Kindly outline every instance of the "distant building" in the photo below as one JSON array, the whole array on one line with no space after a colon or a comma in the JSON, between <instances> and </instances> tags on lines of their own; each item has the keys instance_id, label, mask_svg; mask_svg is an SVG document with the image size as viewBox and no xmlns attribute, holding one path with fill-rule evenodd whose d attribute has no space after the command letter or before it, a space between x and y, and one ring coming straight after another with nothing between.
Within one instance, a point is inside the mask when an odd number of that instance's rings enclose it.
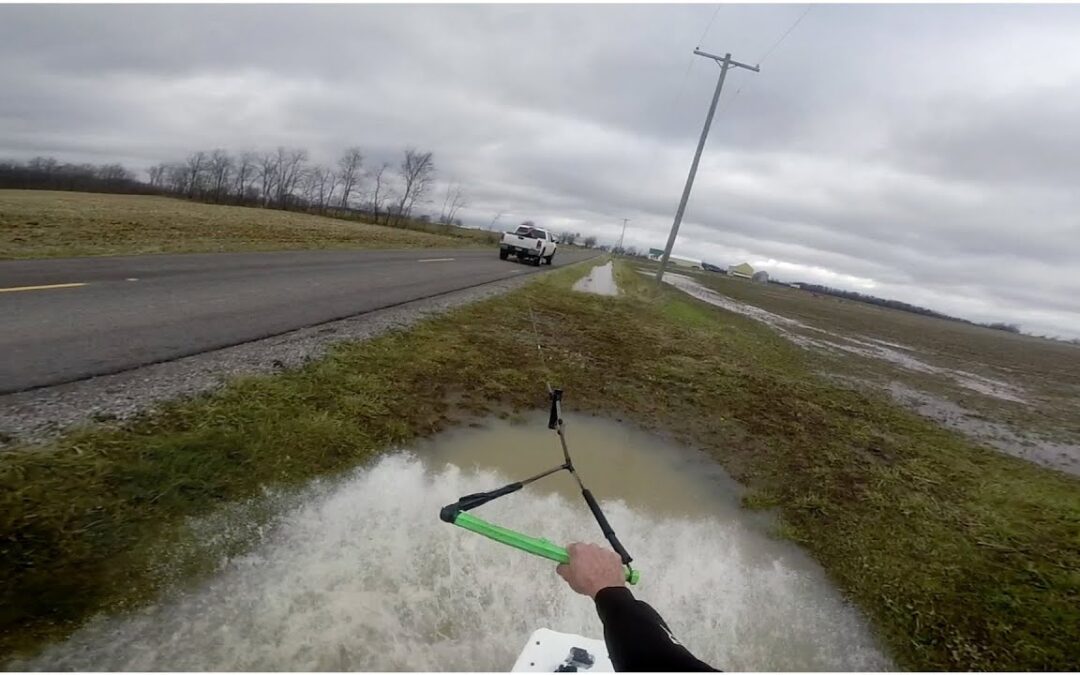
<instances>
[{"instance_id":1,"label":"distant building","mask_svg":"<svg viewBox=\"0 0 1080 675\"><path fill-rule=\"evenodd\" d=\"M769 279L769 274L765 271L758 271L752 274L752 281L760 283L768 283Z\"/></svg>"},{"instance_id":2,"label":"distant building","mask_svg":"<svg viewBox=\"0 0 1080 675\"><path fill-rule=\"evenodd\" d=\"M794 289L801 289L801 284L799 283L789 283L788 286Z\"/></svg>"},{"instance_id":3,"label":"distant building","mask_svg":"<svg viewBox=\"0 0 1080 675\"><path fill-rule=\"evenodd\" d=\"M744 262L744 263L737 265L729 266L728 271L728 275L737 278L752 279L754 274L754 270L749 264Z\"/></svg>"},{"instance_id":4,"label":"distant building","mask_svg":"<svg viewBox=\"0 0 1080 675\"><path fill-rule=\"evenodd\" d=\"M674 256L670 256L668 261L679 267L701 270L702 266L700 262L683 258L678 258Z\"/></svg>"},{"instance_id":5,"label":"distant building","mask_svg":"<svg viewBox=\"0 0 1080 675\"><path fill-rule=\"evenodd\" d=\"M663 255L663 249L650 248L649 250L648 257L650 260L659 261Z\"/></svg>"}]
</instances>

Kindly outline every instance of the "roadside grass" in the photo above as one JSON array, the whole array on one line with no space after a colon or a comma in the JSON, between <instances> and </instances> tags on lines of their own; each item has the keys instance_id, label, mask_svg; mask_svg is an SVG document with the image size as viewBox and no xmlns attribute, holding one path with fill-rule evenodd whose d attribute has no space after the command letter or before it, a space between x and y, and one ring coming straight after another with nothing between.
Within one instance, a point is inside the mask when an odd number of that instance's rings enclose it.
<instances>
[{"instance_id":1,"label":"roadside grass","mask_svg":"<svg viewBox=\"0 0 1080 675\"><path fill-rule=\"evenodd\" d=\"M206 204L168 197L29 190L0 190L0 259L14 259L135 254L323 249L460 247L490 244L491 233L420 223L411 224L411 229L373 225L353 220L270 209Z\"/></svg>"},{"instance_id":2,"label":"roadside grass","mask_svg":"<svg viewBox=\"0 0 1080 675\"><path fill-rule=\"evenodd\" d=\"M804 353L762 325L652 284L621 262L615 274L623 293L618 299L570 292L568 287L588 269L581 265L543 275L522 290L467 307L372 341L342 345L324 359L280 375L238 379L218 393L175 403L117 428L87 428L45 446L17 448L0 455L0 654L26 653L66 633L95 612L137 606L169 587L212 571L213 564L185 523L270 489L284 489L349 469L397 446L476 416L544 407L545 377L567 389L567 408L619 417L707 450L748 489L747 507L777 509L779 533L801 543L869 617L900 667L924 670L1069 670L1080 662L1080 480L982 449L878 397L838 387L815 375ZM537 322L551 372L519 355L534 352L532 314ZM243 537L227 544L242 549Z\"/></svg>"}]
</instances>

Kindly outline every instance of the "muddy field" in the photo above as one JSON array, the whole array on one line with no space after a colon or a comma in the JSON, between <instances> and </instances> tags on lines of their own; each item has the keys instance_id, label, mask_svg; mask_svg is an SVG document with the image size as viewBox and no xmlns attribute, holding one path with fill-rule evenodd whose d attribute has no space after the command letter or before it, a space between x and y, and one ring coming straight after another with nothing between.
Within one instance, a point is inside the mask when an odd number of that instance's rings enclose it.
<instances>
[{"instance_id":1,"label":"muddy field","mask_svg":"<svg viewBox=\"0 0 1080 675\"><path fill-rule=\"evenodd\" d=\"M773 284L756 284L711 273L667 274L666 281L697 298L764 323L813 354L821 374L857 389L883 391L905 406L987 446L1059 470L1080 475L1080 346L918 315Z\"/></svg>"}]
</instances>

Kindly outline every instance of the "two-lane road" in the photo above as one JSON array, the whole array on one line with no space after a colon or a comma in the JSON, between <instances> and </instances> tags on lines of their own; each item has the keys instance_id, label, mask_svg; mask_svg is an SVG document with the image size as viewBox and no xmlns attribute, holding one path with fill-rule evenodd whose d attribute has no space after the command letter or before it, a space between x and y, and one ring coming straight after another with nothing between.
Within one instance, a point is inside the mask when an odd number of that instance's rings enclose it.
<instances>
[{"instance_id":1,"label":"two-lane road","mask_svg":"<svg viewBox=\"0 0 1080 675\"><path fill-rule=\"evenodd\" d=\"M498 260L497 249L429 250L389 251L312 251L257 253L167 255L0 262L0 393L8 393L106 374L280 334L295 329L503 279L549 269ZM581 261L595 254L581 251L561 251L555 258L555 266Z\"/></svg>"}]
</instances>

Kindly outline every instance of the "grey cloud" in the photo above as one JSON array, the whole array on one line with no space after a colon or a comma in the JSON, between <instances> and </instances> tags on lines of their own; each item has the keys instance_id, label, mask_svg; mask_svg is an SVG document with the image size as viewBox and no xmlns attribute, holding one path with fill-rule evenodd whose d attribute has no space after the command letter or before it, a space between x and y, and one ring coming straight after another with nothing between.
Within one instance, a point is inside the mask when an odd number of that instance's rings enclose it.
<instances>
[{"instance_id":1,"label":"grey cloud","mask_svg":"<svg viewBox=\"0 0 1080 675\"><path fill-rule=\"evenodd\" d=\"M628 242L643 248L664 242L716 76L716 65L690 55L716 8L704 5L562 6L0 6L0 155L50 154L76 161L122 161L138 169L197 149L305 146L316 161L330 161L342 146L360 144L372 166L413 145L434 151L441 181L463 182L472 199L461 215L478 226L504 211L503 225L524 217L614 240L624 216L632 219ZM857 288L983 320L1025 318L1042 329L1080 336L1080 123L1080 6L857 6L817 6L754 75L737 71L729 79L676 251L724 264L739 258L776 262L778 274ZM722 6L701 47L755 63L803 10L804 6Z\"/></svg>"}]
</instances>

